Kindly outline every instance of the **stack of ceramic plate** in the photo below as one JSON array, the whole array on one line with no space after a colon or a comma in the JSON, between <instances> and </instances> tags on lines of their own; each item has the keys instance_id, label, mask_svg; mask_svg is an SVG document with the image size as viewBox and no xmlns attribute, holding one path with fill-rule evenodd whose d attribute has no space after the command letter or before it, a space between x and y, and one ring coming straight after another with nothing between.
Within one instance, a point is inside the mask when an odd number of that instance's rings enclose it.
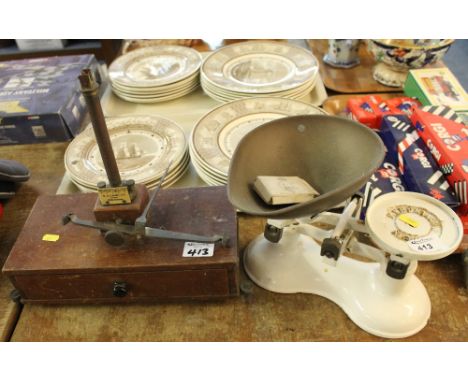
<instances>
[{"instance_id":1,"label":"stack of ceramic plate","mask_svg":"<svg viewBox=\"0 0 468 382\"><path fill-rule=\"evenodd\" d=\"M181 97L195 90L199 84L199 71L202 60L200 55L195 49L179 46L157 46L138 49L117 58L109 67L109 76L114 93L119 97L129 102L144 103L150 103L166 101Z\"/></svg>"},{"instance_id":2,"label":"stack of ceramic plate","mask_svg":"<svg viewBox=\"0 0 468 382\"><path fill-rule=\"evenodd\" d=\"M253 41L229 45L216 51L206 58L201 68L201 84L205 93L211 97L221 102L226 102L242 98L263 96L268 97L280 97L294 99L302 98L313 90L318 78L318 62L311 52L298 46L283 43L267 41Z\"/></svg>"},{"instance_id":3,"label":"stack of ceramic plate","mask_svg":"<svg viewBox=\"0 0 468 382\"><path fill-rule=\"evenodd\" d=\"M144 184L150 189L156 187L168 167L168 171L161 186L167 187L179 180L183 175L188 167L189 161L186 138L183 130L173 122L165 118L153 116L126 116L124 117L106 118L109 134L122 180L132 179L137 183ZM108 181L92 127L88 127L85 131L76 137L67 148L64 159L66 171L73 182L81 190L85 192L96 190L98 181Z\"/></svg>"},{"instance_id":4,"label":"stack of ceramic plate","mask_svg":"<svg viewBox=\"0 0 468 382\"><path fill-rule=\"evenodd\" d=\"M230 160L237 145L244 136L255 128L269 121L294 115L315 114L327 114L323 109L295 100L270 97L258 97L239 100L227 103L213 110L201 118L193 130L189 142L190 156L194 167L201 178L209 185L222 185L227 183Z\"/></svg>"}]
</instances>

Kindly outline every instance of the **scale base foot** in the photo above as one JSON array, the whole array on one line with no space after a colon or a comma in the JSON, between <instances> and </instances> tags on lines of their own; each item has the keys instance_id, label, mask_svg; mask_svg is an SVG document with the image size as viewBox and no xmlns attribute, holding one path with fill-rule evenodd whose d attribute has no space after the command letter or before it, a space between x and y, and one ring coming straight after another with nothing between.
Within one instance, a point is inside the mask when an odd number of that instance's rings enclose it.
<instances>
[{"instance_id":1,"label":"scale base foot","mask_svg":"<svg viewBox=\"0 0 468 382\"><path fill-rule=\"evenodd\" d=\"M295 232L295 228L288 228L284 230L282 241L276 244L269 242L261 235L252 241L246 249L244 255L244 266L249 277L259 286L270 291L280 293L310 293L322 296L334 302L341 307L352 321L362 329L376 336L388 338L404 338L412 335L424 328L430 316L431 306L429 297L425 288L416 276L410 275L403 280L395 280L385 275L379 263L368 263L341 256L335 266L327 264L320 255L320 246L311 237Z\"/></svg>"}]
</instances>

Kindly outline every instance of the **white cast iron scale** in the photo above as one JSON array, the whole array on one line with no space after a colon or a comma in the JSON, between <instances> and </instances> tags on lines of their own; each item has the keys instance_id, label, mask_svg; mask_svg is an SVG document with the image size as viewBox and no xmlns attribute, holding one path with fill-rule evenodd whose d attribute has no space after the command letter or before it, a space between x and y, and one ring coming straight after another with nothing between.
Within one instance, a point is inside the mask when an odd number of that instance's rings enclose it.
<instances>
[{"instance_id":1,"label":"white cast iron scale","mask_svg":"<svg viewBox=\"0 0 468 382\"><path fill-rule=\"evenodd\" d=\"M359 327L377 336L396 338L411 336L423 328L430 317L431 305L426 289L415 275L417 262L439 259L455 251L462 240L463 229L459 218L452 210L434 198L417 193L401 192L387 194L377 198L366 211L366 221L359 220L361 200L358 193L381 164L385 155L385 147L377 134L365 126L349 119L322 115L300 115L270 121L251 131L239 143L231 159L228 181L228 197L234 206L245 213L269 218L264 234L254 239L247 248L244 255L245 269L253 281L265 289L280 293L294 293L301 292L318 294L337 303ZM271 206L266 204L255 192L252 186L258 176L298 176L310 184L321 195L307 202L290 205ZM327 212L345 200L349 200L341 214Z\"/></svg>"},{"instance_id":2,"label":"white cast iron scale","mask_svg":"<svg viewBox=\"0 0 468 382\"><path fill-rule=\"evenodd\" d=\"M354 323L369 333L385 338L401 338L413 335L425 326L430 316L431 302L424 286L415 274L417 262L440 259L455 251L462 240L463 228L459 218L450 208L435 199L425 195L409 192L399 192L384 195L374 201L367 211L365 224L355 217L360 208L360 198L352 199L341 214L324 212L309 220L299 219L286 221L270 220L264 235L260 235L250 243L244 254L244 265L247 273L254 282L265 289L279 293L290 293L303 292L317 294L331 300L340 306ZM362 243L356 239L356 232L367 234L380 248ZM282 231L282 236L277 244L268 240L268 230L278 231L275 227ZM345 251L368 258L373 262L362 261L343 255ZM334 226L331 230L316 228L319 222Z\"/></svg>"}]
</instances>

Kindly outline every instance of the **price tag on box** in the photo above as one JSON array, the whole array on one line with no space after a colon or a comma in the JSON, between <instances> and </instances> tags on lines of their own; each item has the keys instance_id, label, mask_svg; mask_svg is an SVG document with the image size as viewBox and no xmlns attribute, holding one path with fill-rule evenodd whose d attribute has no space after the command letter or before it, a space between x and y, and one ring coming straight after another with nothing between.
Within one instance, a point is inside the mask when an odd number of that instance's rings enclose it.
<instances>
[{"instance_id":1,"label":"price tag on box","mask_svg":"<svg viewBox=\"0 0 468 382\"><path fill-rule=\"evenodd\" d=\"M189 242L185 242L182 256L185 257L212 257L214 253L214 243L207 243Z\"/></svg>"}]
</instances>

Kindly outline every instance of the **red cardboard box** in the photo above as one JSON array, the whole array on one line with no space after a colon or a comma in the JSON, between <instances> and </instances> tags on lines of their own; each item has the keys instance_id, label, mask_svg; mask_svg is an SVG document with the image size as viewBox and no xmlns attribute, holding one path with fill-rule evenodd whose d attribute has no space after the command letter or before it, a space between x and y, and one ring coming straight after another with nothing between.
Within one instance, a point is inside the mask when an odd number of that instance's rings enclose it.
<instances>
[{"instance_id":1,"label":"red cardboard box","mask_svg":"<svg viewBox=\"0 0 468 382\"><path fill-rule=\"evenodd\" d=\"M381 122L383 116L387 114L398 114L397 110L390 109L381 97L374 95L355 98L350 98L347 103L347 108L351 118L373 129L379 129Z\"/></svg>"},{"instance_id":2,"label":"red cardboard box","mask_svg":"<svg viewBox=\"0 0 468 382\"><path fill-rule=\"evenodd\" d=\"M415 108L420 108L421 104L418 100L408 97L398 97L387 100L386 102L388 106L389 107L399 111L398 115L399 114L405 114L409 116L411 116L412 113Z\"/></svg>"},{"instance_id":3,"label":"red cardboard box","mask_svg":"<svg viewBox=\"0 0 468 382\"><path fill-rule=\"evenodd\" d=\"M393 114L400 115L405 114L410 115L414 108L421 105L418 101L408 97L396 97L385 101L379 96L373 95L362 97L350 98L347 103L347 109L351 118L371 128L376 130L380 129L382 118L386 115Z\"/></svg>"},{"instance_id":4,"label":"red cardboard box","mask_svg":"<svg viewBox=\"0 0 468 382\"><path fill-rule=\"evenodd\" d=\"M448 181L452 186L461 204L458 211L462 215L468 215L468 197L467 193L468 171L468 127L461 123L449 119L452 115L450 109L441 107L438 113L445 116L433 114L422 109L415 109L411 119L419 134L423 139L445 175Z\"/></svg>"}]
</instances>

